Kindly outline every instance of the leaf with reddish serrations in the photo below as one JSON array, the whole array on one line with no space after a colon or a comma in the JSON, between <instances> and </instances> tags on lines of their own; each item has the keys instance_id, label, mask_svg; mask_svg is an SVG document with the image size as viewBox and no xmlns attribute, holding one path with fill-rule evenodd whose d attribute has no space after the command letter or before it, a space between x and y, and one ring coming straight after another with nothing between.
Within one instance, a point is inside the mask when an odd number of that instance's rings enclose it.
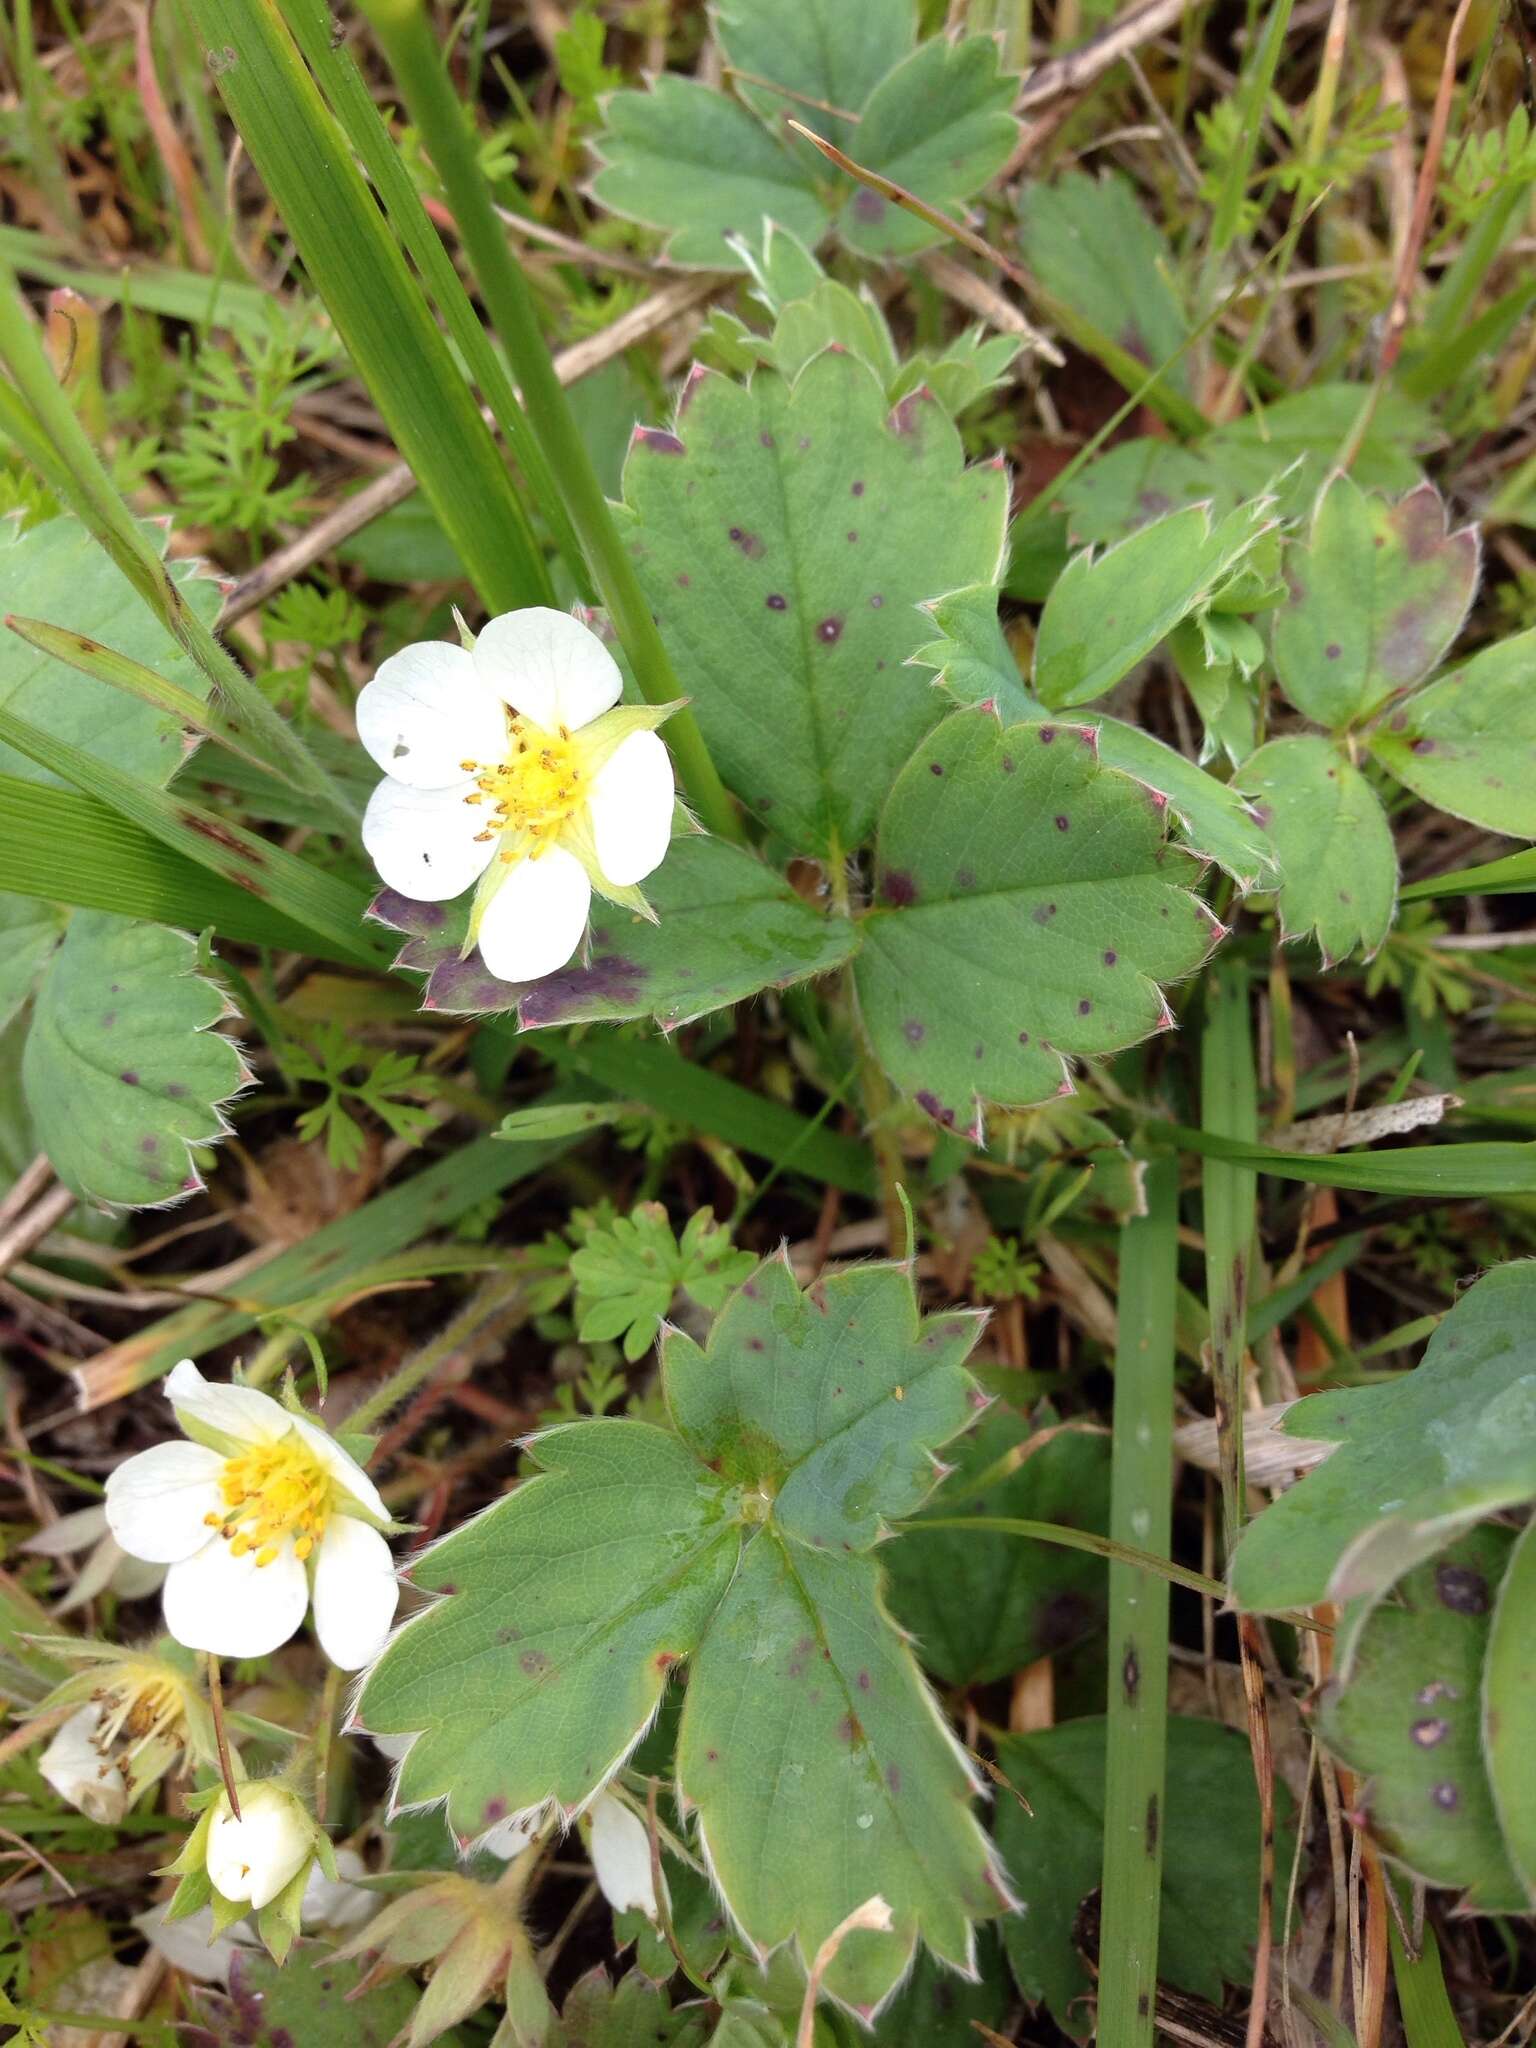
<instances>
[{"instance_id":1,"label":"leaf with reddish serrations","mask_svg":"<svg viewBox=\"0 0 1536 2048\"><path fill-rule=\"evenodd\" d=\"M621 530L684 689L722 777L790 850L842 861L864 841L903 762L944 711L924 675L905 664L927 635L917 604L962 585L996 580L1002 558L1009 483L1000 463L967 468L959 435L941 405L921 391L888 408L879 378L852 356L829 352L816 357L792 383L765 368L745 388L716 373L694 373L674 433L639 432L626 464Z\"/></svg>"},{"instance_id":2,"label":"leaf with reddish serrations","mask_svg":"<svg viewBox=\"0 0 1536 2048\"><path fill-rule=\"evenodd\" d=\"M1536 632L1531 630L1496 643L1399 703L1369 734L1369 746L1378 761L1424 801L1470 822L1519 837L1536 837Z\"/></svg>"},{"instance_id":3,"label":"leaf with reddish serrations","mask_svg":"<svg viewBox=\"0 0 1536 2048\"><path fill-rule=\"evenodd\" d=\"M782 1256L761 1265L724 1306L703 1348L676 1330L663 1340L662 1381L673 1429L606 1417L549 1430L531 1446L540 1474L423 1554L409 1569L416 1586L443 1596L399 1631L365 1681L358 1716L373 1732L412 1735L395 1794L404 1805L447 1801L450 1825L469 1838L520 1812L582 1808L618 1770L655 1714L672 1666L692 1659L676 1748L680 1807L692 1820L700 1855L746 1939L764 1952L794 1940L804 1967L857 1908L880 1896L892 1912L890 1932L858 1931L842 1943L824 1981L835 1997L870 2011L897 1985L920 1939L954 1968L971 1967L975 1925L1011 1904L971 1805L978 1785L885 1606L877 1546L933 1489L938 1451L987 1404L963 1364L981 1326L975 1314L920 1316L909 1271L889 1265L844 1270L802 1293Z\"/></svg>"},{"instance_id":4,"label":"leaf with reddish serrations","mask_svg":"<svg viewBox=\"0 0 1536 2048\"><path fill-rule=\"evenodd\" d=\"M840 965L857 945L857 932L847 919L828 918L800 899L786 881L748 852L703 834L674 839L664 863L645 883L657 923L601 901L594 901L588 957L534 982L508 983L491 974L476 948L464 957L468 904L419 903L386 888L374 899L369 915L408 936L395 965L428 975L422 1008L463 1015L516 1011L520 1028L653 1017L667 1030L771 987L787 986Z\"/></svg>"},{"instance_id":5,"label":"leaf with reddish serrations","mask_svg":"<svg viewBox=\"0 0 1536 2048\"><path fill-rule=\"evenodd\" d=\"M921 744L890 794L877 839L877 905L859 921L864 940L854 968L862 1018L882 1067L932 1118L981 1138L983 1106L1026 1107L1070 1090L1069 1057L1115 1051L1173 1023L1160 984L1184 978L1204 961L1223 929L1190 889L1198 864L1166 840L1166 804L1143 784L1099 762L1092 730L1051 720L1007 726L986 706L955 713Z\"/></svg>"},{"instance_id":6,"label":"leaf with reddish serrations","mask_svg":"<svg viewBox=\"0 0 1536 2048\"><path fill-rule=\"evenodd\" d=\"M1470 607L1478 575L1480 548L1475 527L1449 532L1446 508L1436 488L1427 482L1394 503L1365 493L1349 475L1335 473L1320 496L1309 537L1288 547L1285 568L1290 600L1275 614L1272 651L1280 683L1296 707L1330 730L1339 731L1427 674L1453 640Z\"/></svg>"}]
</instances>

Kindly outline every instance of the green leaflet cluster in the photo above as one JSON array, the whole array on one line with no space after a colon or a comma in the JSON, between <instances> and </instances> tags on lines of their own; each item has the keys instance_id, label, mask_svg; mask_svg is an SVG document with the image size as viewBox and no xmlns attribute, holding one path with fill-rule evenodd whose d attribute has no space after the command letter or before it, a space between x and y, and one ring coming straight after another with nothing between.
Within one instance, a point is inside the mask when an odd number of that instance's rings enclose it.
<instances>
[{"instance_id":1,"label":"green leaflet cluster","mask_svg":"<svg viewBox=\"0 0 1536 2048\"><path fill-rule=\"evenodd\" d=\"M446 1801L450 1826L468 1842L514 1813L580 1809L620 1768L656 1712L675 1666L690 1663L676 1746L677 1792L698 1852L749 1941L766 1952L793 1939L806 1960L853 1909L878 1894L892 1907L892 1933L856 1932L839 1951L829 1986L845 2003L872 2009L900 1978L918 1938L954 1966L969 1967L975 1923L1005 1908L1009 1895L970 1804L978 1786L886 1609L875 1547L889 1523L919 1506L938 1476L934 1454L986 1404L963 1365L980 1325L969 1313L921 1320L905 1270L875 1266L842 1273L801 1293L783 1260L769 1261L738 1289L701 1347L674 1331L663 1342L663 1383L672 1429L608 1418L553 1429L534 1441L539 1476L422 1555L410 1574L421 1589L445 1595L400 1631L366 1680L358 1719L375 1733L415 1734L395 1787L399 1807Z\"/></svg>"},{"instance_id":2,"label":"green leaflet cluster","mask_svg":"<svg viewBox=\"0 0 1536 2048\"><path fill-rule=\"evenodd\" d=\"M914 0L799 0L789 9L772 0L718 0L712 20L723 63L739 76L734 95L667 73L646 91L620 90L607 99L593 194L609 210L666 232L665 256L681 266L737 267L742 245L771 220L813 246L830 232L857 254L876 259L910 255L942 239L941 232L830 167L786 122L796 117L863 164L946 212L957 213L1004 166L1016 142L1015 79L1002 69L996 40L980 34L953 41L940 33L919 44Z\"/></svg>"}]
</instances>

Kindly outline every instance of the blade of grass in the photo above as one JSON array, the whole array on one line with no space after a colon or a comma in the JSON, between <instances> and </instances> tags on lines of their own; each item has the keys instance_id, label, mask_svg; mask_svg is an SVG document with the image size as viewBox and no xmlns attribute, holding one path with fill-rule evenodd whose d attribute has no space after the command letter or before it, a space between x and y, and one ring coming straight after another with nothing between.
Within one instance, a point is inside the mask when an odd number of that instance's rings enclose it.
<instances>
[{"instance_id":1,"label":"blade of grass","mask_svg":"<svg viewBox=\"0 0 1536 2048\"><path fill-rule=\"evenodd\" d=\"M1168 1592L1144 1570L1119 1557L1109 1564L1109 1647L1098 2033L1100 2048L1151 2048L1156 2003L1167 1729ZM1121 1232L1113 1420L1110 1533L1112 1540L1162 1560L1170 1553L1178 1205L1178 1166L1171 1154L1150 1161L1145 1180L1146 1213L1127 1222Z\"/></svg>"},{"instance_id":2,"label":"blade of grass","mask_svg":"<svg viewBox=\"0 0 1536 2048\"><path fill-rule=\"evenodd\" d=\"M542 1169L568 1147L570 1140L527 1143L485 1137L455 1149L401 1184L319 1230L254 1273L243 1284L238 1299L196 1301L86 1362L73 1373L82 1411L94 1409L161 1378L183 1356L197 1357L241 1336L278 1310L312 1313L318 1296L334 1306L358 1288L363 1276L433 1232L446 1228L469 1210Z\"/></svg>"},{"instance_id":3,"label":"blade of grass","mask_svg":"<svg viewBox=\"0 0 1536 2048\"><path fill-rule=\"evenodd\" d=\"M1250 1164L1207 1152L1201 1181L1207 1300L1211 1326L1209 1357L1220 1449L1225 1550L1229 1556L1240 1531L1244 1495L1242 1420L1249 1274L1256 1220L1257 1176ZM1204 1131L1249 1146L1257 1138L1257 1101L1246 965L1231 958L1218 961L1209 972L1206 990L1206 1019L1201 1048L1201 1099Z\"/></svg>"},{"instance_id":4,"label":"blade of grass","mask_svg":"<svg viewBox=\"0 0 1536 2048\"><path fill-rule=\"evenodd\" d=\"M388 964L389 948L385 935L363 924L369 893L318 868L243 827L170 792L159 790L0 708L0 739L87 795L94 796L176 852L205 867L322 936L344 958Z\"/></svg>"},{"instance_id":5,"label":"blade of grass","mask_svg":"<svg viewBox=\"0 0 1536 2048\"><path fill-rule=\"evenodd\" d=\"M118 267L69 260L69 245L60 238L12 225L0 225L0 259L21 275L145 312L159 314L198 327L217 325L258 339L270 329L270 294L254 285L139 260Z\"/></svg>"},{"instance_id":6,"label":"blade of grass","mask_svg":"<svg viewBox=\"0 0 1536 2048\"><path fill-rule=\"evenodd\" d=\"M184 0L209 55L224 101L370 394L470 573L482 602L494 613L551 600L551 586L522 501L453 356L356 165L345 135L325 105L273 0L249 0L233 9L220 0Z\"/></svg>"},{"instance_id":7,"label":"blade of grass","mask_svg":"<svg viewBox=\"0 0 1536 2048\"><path fill-rule=\"evenodd\" d=\"M1399 894L1402 902L1479 894L1524 893L1536 888L1536 848L1528 848L1488 863L1420 880L1405 886Z\"/></svg>"},{"instance_id":8,"label":"blade of grass","mask_svg":"<svg viewBox=\"0 0 1536 2048\"><path fill-rule=\"evenodd\" d=\"M169 563L162 560L118 493L54 374L27 314L12 272L0 263L0 356L16 385L0 415L9 431L18 427L24 453L97 540L172 637L198 666L264 757L319 800L338 827L352 829L356 815L300 738L284 721L183 596ZM26 409L31 424L16 416Z\"/></svg>"},{"instance_id":9,"label":"blade of grass","mask_svg":"<svg viewBox=\"0 0 1536 2048\"><path fill-rule=\"evenodd\" d=\"M1473 1142L1426 1146L1406 1146L1390 1151L1308 1155L1237 1141L1206 1130L1160 1122L1147 1125L1149 1135L1207 1158L1250 1167L1273 1177L1370 1193L1462 1197L1497 1197L1536 1194L1536 1143Z\"/></svg>"},{"instance_id":10,"label":"blade of grass","mask_svg":"<svg viewBox=\"0 0 1536 2048\"><path fill-rule=\"evenodd\" d=\"M541 333L525 278L499 221L476 155L474 137L445 70L436 37L420 0L364 0L364 10L374 27L398 85L436 167L487 310L519 384L528 413L588 561L596 585L628 657L641 694L652 704L676 702L683 696ZM670 719L667 735L688 798L707 830L739 841L743 830L691 713L684 709ZM193 0L205 10L214 0Z\"/></svg>"},{"instance_id":11,"label":"blade of grass","mask_svg":"<svg viewBox=\"0 0 1536 2048\"><path fill-rule=\"evenodd\" d=\"M1464 2036L1448 1997L1439 1948L1433 1927L1425 1920L1419 1939L1419 1956L1410 1959L1396 1914L1389 1917L1389 1940L1394 1981L1407 2048L1464 2048ZM1401 1902L1404 1891L1390 1878Z\"/></svg>"},{"instance_id":12,"label":"blade of grass","mask_svg":"<svg viewBox=\"0 0 1536 2048\"><path fill-rule=\"evenodd\" d=\"M247 890L196 864L94 798L18 778L0 776L0 890L79 908L96 909L198 932L208 929L226 940L367 965L371 959L360 936L344 952Z\"/></svg>"},{"instance_id":13,"label":"blade of grass","mask_svg":"<svg viewBox=\"0 0 1536 2048\"><path fill-rule=\"evenodd\" d=\"M214 740L259 770L267 766L259 752L249 748L238 722L213 701L206 702L142 664L86 636L45 622L7 614L3 624L28 644L82 672L173 715L192 732Z\"/></svg>"},{"instance_id":14,"label":"blade of grass","mask_svg":"<svg viewBox=\"0 0 1536 2048\"><path fill-rule=\"evenodd\" d=\"M580 586L586 583L586 565L551 472L506 371L474 309L361 74L344 44L335 41L330 10L318 0L279 0L289 26L319 86L328 99L384 205L387 216L413 261L471 375L516 457L533 498L549 526L557 549ZM590 600L590 587L579 594Z\"/></svg>"},{"instance_id":15,"label":"blade of grass","mask_svg":"<svg viewBox=\"0 0 1536 2048\"><path fill-rule=\"evenodd\" d=\"M1264 132L1265 112L1292 12L1292 0L1276 0L1250 62L1244 67L1237 94L1239 118L1234 124L1236 146L1224 162L1201 273L1199 304L1208 308L1215 296L1215 282L1220 262L1240 234L1243 210L1256 153Z\"/></svg>"}]
</instances>

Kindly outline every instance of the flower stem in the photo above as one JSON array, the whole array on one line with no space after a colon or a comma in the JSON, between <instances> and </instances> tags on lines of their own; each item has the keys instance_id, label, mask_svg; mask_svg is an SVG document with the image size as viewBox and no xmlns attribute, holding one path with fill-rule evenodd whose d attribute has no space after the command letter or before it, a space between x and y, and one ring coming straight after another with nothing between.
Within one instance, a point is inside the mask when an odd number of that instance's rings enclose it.
<instances>
[{"instance_id":1,"label":"flower stem","mask_svg":"<svg viewBox=\"0 0 1536 2048\"><path fill-rule=\"evenodd\" d=\"M522 1263L516 1262L479 1289L436 1335L409 1357L347 1418L347 1429L366 1432L383 1419L390 1410L449 1363L456 1353L485 1338L494 1329L502 1335L526 1319L525 1275Z\"/></svg>"},{"instance_id":2,"label":"flower stem","mask_svg":"<svg viewBox=\"0 0 1536 2048\"><path fill-rule=\"evenodd\" d=\"M641 694L652 704L676 702L682 693L546 346L525 277L499 222L478 161L472 129L448 78L436 37L420 0L362 0L404 100L439 175L487 311L515 374L526 412L632 669ZM690 711L675 714L667 732L689 802L706 828L724 838L741 841L742 826Z\"/></svg>"},{"instance_id":3,"label":"flower stem","mask_svg":"<svg viewBox=\"0 0 1536 2048\"><path fill-rule=\"evenodd\" d=\"M239 1821L242 1816L225 1722L220 1661L218 1656L210 1652L206 1656L210 1704L221 1776L234 1818Z\"/></svg>"}]
</instances>

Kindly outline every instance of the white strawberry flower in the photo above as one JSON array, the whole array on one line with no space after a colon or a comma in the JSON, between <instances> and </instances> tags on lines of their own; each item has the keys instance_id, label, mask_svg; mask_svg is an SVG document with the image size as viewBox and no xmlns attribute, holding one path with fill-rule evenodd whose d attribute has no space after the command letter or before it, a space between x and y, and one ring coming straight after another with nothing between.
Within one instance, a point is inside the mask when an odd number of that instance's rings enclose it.
<instances>
[{"instance_id":1,"label":"white strawberry flower","mask_svg":"<svg viewBox=\"0 0 1536 2048\"><path fill-rule=\"evenodd\" d=\"M240 1816L235 1816L227 1790L221 1794L212 1811L204 1848L206 1873L214 1889L223 1899L258 1911L276 1898L315 1857L316 1831L313 1820L296 1796L278 1781L266 1780L240 1786Z\"/></svg>"},{"instance_id":2,"label":"white strawberry flower","mask_svg":"<svg viewBox=\"0 0 1536 2048\"><path fill-rule=\"evenodd\" d=\"M357 699L358 736L385 776L368 804L362 827L363 843L384 883L411 899L446 902L478 884L469 931L492 975L511 981L535 980L566 965L583 941L593 892L648 915L637 885L663 861L671 833L675 788L670 759L655 730L671 707L620 706L621 673L601 640L571 615L534 606L493 618L468 647L435 641L410 645L385 661Z\"/></svg>"},{"instance_id":3,"label":"white strawberry flower","mask_svg":"<svg viewBox=\"0 0 1536 2048\"><path fill-rule=\"evenodd\" d=\"M99 1746L101 1707L89 1703L81 1707L62 1724L38 1762L42 1777L59 1796L95 1821L110 1825L121 1819L128 1805L128 1788L119 1767Z\"/></svg>"},{"instance_id":4,"label":"white strawberry flower","mask_svg":"<svg viewBox=\"0 0 1536 2048\"><path fill-rule=\"evenodd\" d=\"M161 1443L125 1461L107 1479L106 1512L114 1537L128 1555L168 1566L163 1595L165 1626L178 1643L222 1656L258 1657L276 1649L297 1632L312 1601L316 1631L326 1655L343 1670L358 1669L378 1654L393 1619L399 1590L383 1529L390 1525L388 1510L367 1473L321 1427L253 1388L209 1383L190 1360L182 1360L167 1378L166 1394L189 1441Z\"/></svg>"}]
</instances>

